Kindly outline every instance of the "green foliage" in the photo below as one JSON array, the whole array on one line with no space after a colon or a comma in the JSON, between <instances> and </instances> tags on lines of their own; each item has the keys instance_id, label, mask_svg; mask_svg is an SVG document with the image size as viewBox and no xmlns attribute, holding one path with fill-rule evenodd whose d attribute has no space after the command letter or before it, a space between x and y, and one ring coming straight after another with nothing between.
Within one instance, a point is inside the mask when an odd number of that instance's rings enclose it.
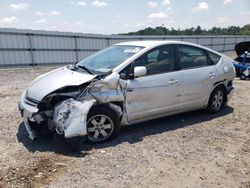
<instances>
[{"instance_id":1,"label":"green foliage","mask_svg":"<svg viewBox=\"0 0 250 188\"><path fill-rule=\"evenodd\" d=\"M243 26L240 31L240 34L243 35L250 35L250 24Z\"/></svg>"},{"instance_id":2,"label":"green foliage","mask_svg":"<svg viewBox=\"0 0 250 188\"><path fill-rule=\"evenodd\" d=\"M177 30L173 28L169 29L165 27L161 26L160 26L153 28L149 27L135 32L124 33L121 35L250 35L250 24L249 24L242 27L236 26L230 26L226 28L214 27L210 29L202 29L201 26L197 26L196 28L189 28L182 30L179 29Z\"/></svg>"}]
</instances>

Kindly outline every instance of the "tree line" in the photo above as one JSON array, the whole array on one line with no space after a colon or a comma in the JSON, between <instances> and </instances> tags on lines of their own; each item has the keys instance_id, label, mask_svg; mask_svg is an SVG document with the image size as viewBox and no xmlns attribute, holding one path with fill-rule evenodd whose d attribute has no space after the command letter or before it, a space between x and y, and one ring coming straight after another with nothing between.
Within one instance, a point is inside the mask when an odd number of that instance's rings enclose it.
<instances>
[{"instance_id":1,"label":"tree line","mask_svg":"<svg viewBox=\"0 0 250 188\"><path fill-rule=\"evenodd\" d=\"M185 29L177 29L173 28L169 29L163 26L159 26L154 28L150 27L148 27L146 28L135 32L123 33L120 35L250 35L250 24L248 24L242 27L236 26L230 26L226 28L216 27L214 27L210 29L202 29L201 26L197 26L195 29L194 27Z\"/></svg>"}]
</instances>

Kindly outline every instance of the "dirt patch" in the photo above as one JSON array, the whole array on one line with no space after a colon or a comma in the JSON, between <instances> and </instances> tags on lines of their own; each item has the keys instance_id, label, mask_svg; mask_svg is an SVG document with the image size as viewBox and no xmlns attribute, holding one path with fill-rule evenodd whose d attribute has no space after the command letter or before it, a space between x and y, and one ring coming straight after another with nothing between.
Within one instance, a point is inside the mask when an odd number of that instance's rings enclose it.
<instances>
[{"instance_id":1,"label":"dirt patch","mask_svg":"<svg viewBox=\"0 0 250 188\"><path fill-rule=\"evenodd\" d=\"M24 164L21 166L15 165L17 166L10 167L0 172L0 185L2 185L2 187L12 186L14 185L18 187L23 187L27 188L32 187L40 187L47 184L51 181L54 180L63 173L66 168L68 164L64 161L58 160L57 156L55 155L51 155L53 156L42 156L34 158L34 160L29 160L28 164Z\"/></svg>"},{"instance_id":2,"label":"dirt patch","mask_svg":"<svg viewBox=\"0 0 250 188\"><path fill-rule=\"evenodd\" d=\"M49 68L41 69L0 70L0 152L0 187L118 187L235 187L250 188L250 182L250 104L250 81L242 81L237 78L234 82L235 92L231 101L220 113L211 115L203 111L197 111L164 118L127 127L123 127L119 136L114 141L93 146L85 144L82 151L83 155L75 155L68 151L65 145L55 140L40 139L33 142L29 140L17 107L17 103L22 92L31 82L34 78L49 70Z\"/></svg>"}]
</instances>

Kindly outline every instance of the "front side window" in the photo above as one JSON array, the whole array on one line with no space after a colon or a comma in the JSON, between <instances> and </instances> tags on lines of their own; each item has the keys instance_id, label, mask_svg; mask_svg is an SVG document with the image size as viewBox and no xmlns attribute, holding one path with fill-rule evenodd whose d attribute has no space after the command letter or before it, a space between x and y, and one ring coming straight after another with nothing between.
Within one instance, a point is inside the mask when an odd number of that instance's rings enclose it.
<instances>
[{"instance_id":1,"label":"front side window","mask_svg":"<svg viewBox=\"0 0 250 188\"><path fill-rule=\"evenodd\" d=\"M143 47L135 46L119 45L115 45L103 50L102 50L87 58L79 62L76 66L83 67L84 67L92 72L99 74L106 73L107 73L116 67L129 58L136 54L143 49Z\"/></svg>"},{"instance_id":2,"label":"front side window","mask_svg":"<svg viewBox=\"0 0 250 188\"><path fill-rule=\"evenodd\" d=\"M195 47L189 46L179 46L178 49L178 54L180 63L180 67L181 69L185 69L196 68L206 66L208 65L208 62L207 57L204 51L201 49Z\"/></svg>"},{"instance_id":3,"label":"front side window","mask_svg":"<svg viewBox=\"0 0 250 188\"><path fill-rule=\"evenodd\" d=\"M159 74L173 71L174 70L175 62L174 47L171 45L167 45L169 46L164 46L156 49L146 54L140 58L135 62L134 67L137 66L145 66L147 70L147 75Z\"/></svg>"}]
</instances>

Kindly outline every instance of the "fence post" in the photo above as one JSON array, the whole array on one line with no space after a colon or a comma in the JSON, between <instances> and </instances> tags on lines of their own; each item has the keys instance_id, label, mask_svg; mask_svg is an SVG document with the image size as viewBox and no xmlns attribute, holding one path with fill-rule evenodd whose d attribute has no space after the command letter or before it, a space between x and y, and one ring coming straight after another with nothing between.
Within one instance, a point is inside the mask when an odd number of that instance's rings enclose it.
<instances>
[{"instance_id":1,"label":"fence post","mask_svg":"<svg viewBox=\"0 0 250 188\"><path fill-rule=\"evenodd\" d=\"M110 45L110 43L109 38L106 38L107 42L107 47L111 46Z\"/></svg>"},{"instance_id":2,"label":"fence post","mask_svg":"<svg viewBox=\"0 0 250 188\"><path fill-rule=\"evenodd\" d=\"M28 36L29 44L29 49L31 56L31 62L33 69L35 64L34 59L33 49L32 36L34 34L29 33L25 34Z\"/></svg>"},{"instance_id":3,"label":"fence post","mask_svg":"<svg viewBox=\"0 0 250 188\"><path fill-rule=\"evenodd\" d=\"M224 36L223 48L223 52L225 52L225 49L226 37Z\"/></svg>"},{"instance_id":4,"label":"fence post","mask_svg":"<svg viewBox=\"0 0 250 188\"><path fill-rule=\"evenodd\" d=\"M77 36L73 36L74 38L75 48L76 62L80 61L79 60L78 49Z\"/></svg>"},{"instance_id":5,"label":"fence post","mask_svg":"<svg viewBox=\"0 0 250 188\"><path fill-rule=\"evenodd\" d=\"M236 46L238 37L236 35L235 37L235 42L234 46Z\"/></svg>"}]
</instances>

